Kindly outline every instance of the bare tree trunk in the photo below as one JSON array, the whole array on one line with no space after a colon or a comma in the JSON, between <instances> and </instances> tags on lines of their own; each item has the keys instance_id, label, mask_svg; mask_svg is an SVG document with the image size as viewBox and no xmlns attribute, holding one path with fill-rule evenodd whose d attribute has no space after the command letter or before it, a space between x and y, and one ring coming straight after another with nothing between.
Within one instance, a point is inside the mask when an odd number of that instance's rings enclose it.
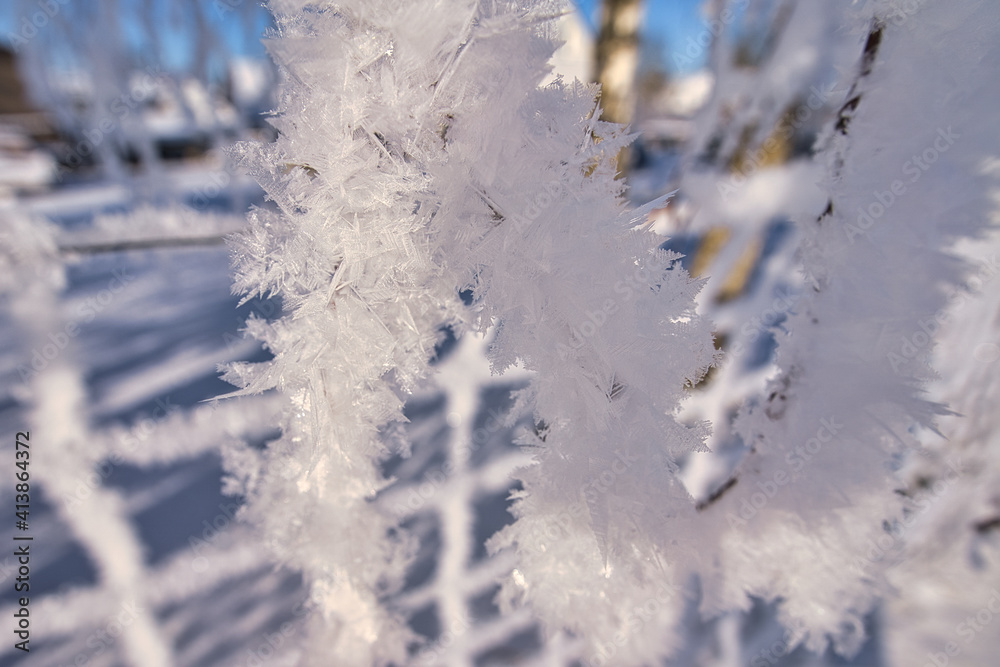
<instances>
[{"instance_id":1,"label":"bare tree trunk","mask_svg":"<svg viewBox=\"0 0 1000 667\"><path fill-rule=\"evenodd\" d=\"M601 100L603 110L602 119L627 125L632 120L635 104L635 78L639 56L639 29L642 0L604 0L601 27L596 46L596 58L595 77L602 87ZM623 150L618 157L619 171L623 173L626 163L627 150Z\"/></svg>"}]
</instances>

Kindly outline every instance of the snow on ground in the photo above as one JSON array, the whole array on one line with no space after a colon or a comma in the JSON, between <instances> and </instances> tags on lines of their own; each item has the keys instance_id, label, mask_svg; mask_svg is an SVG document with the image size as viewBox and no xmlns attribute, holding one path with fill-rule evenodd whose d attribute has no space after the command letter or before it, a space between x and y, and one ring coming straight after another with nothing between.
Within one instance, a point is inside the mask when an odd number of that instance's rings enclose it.
<instances>
[{"instance_id":1,"label":"snow on ground","mask_svg":"<svg viewBox=\"0 0 1000 667\"><path fill-rule=\"evenodd\" d=\"M145 203L129 209L131 188L98 183L31 198L20 212L8 204L9 214L46 213L59 222L54 242L63 249L67 285L57 296L55 339L71 330L64 348L48 359L50 336L28 338L6 305L0 312L0 427L8 456L14 433L28 424L32 360L36 360L39 377L60 378L65 370L79 372L85 390L83 424L71 426L87 436L94 471L82 470L69 495L34 494L31 521L38 557L33 561L32 654L23 656L6 641L0 648L0 663L16 665L117 664L124 658L122 642L102 638L139 613L147 616L173 652L169 665L247 665L276 653L287 655L310 616L298 576L274 566L235 517L239 500L222 495L225 444L237 437L261 444L273 437L278 406L268 397L246 401L204 402L233 388L217 378L219 363L266 358L267 352L239 331L248 314L273 318L280 304L254 299L240 307L232 294L228 249L218 242L200 246L171 245L170 239L216 239L241 224L239 216L172 205L162 209ZM397 606L413 614L412 626L429 638L424 652L472 651L486 654L488 664L503 664L538 651L531 617L500 618L490 600L496 576L509 565L504 559L487 559L483 541L511 519L506 510L510 470L528 460L511 445L512 431L493 418L510 403L509 392L520 381L515 373L496 383L484 361L482 340L442 345L440 365L447 391L430 386L407 407L413 456L386 461L386 471L400 481L378 499L389 511L405 517L424 543ZM142 549L143 599L129 606L107 588L100 568L59 506L100 490L116 495ZM445 483L440 464L457 428L486 433L468 452L469 473ZM440 606L460 607L467 596L474 600L470 629L459 644L441 641ZM441 539L462 540L451 527L475 531L479 544L463 559L439 565ZM205 178L203 169L172 173L165 190ZM464 523L442 522L436 513L465 508ZM0 606L5 618L13 614L11 590L4 586ZM129 250L107 249L113 239L139 246ZM0 579L10 580L10 558L0 561ZM52 397L61 402L68 394L57 386ZM466 582L460 589L449 584L455 577ZM13 501L4 487L3 502ZM231 192L217 194L224 203Z\"/></svg>"}]
</instances>

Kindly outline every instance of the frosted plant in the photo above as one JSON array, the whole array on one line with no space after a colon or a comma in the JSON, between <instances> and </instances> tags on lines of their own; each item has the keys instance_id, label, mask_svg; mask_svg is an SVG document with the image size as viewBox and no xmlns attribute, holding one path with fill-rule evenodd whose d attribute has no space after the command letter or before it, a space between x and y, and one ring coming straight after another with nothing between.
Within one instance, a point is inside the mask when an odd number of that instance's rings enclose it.
<instances>
[{"instance_id":1,"label":"frosted plant","mask_svg":"<svg viewBox=\"0 0 1000 667\"><path fill-rule=\"evenodd\" d=\"M407 630L379 604L379 595L399 583L408 543L388 539L398 528L369 502L385 484L375 464L389 453L378 431L401 416L402 399L425 376L440 327L497 329L489 357L497 373L519 362L538 377L521 399L534 412L536 427L522 442L537 451L538 464L523 475L526 497L518 504L519 521L494 545L515 544L522 562L516 577L554 631L566 625L584 636L627 598L608 599L602 589L627 586L638 597L652 584L671 585L654 546L666 519L687 496L671 475L676 454L698 446L705 433L680 426L671 415L685 385L697 379L713 359L708 326L692 313L697 288L640 226L647 211L625 212L612 158L628 139L619 128L596 120L593 88L559 82L540 89L552 51L556 3L456 3L414 7L361 3L299 6L275 2L279 37L269 47L290 81L274 123L281 135L273 145L245 145L241 156L281 211L253 213L250 230L234 243L239 291L281 294L288 316L272 324L252 320L247 327L275 353L275 360L259 366L234 365L227 376L247 393L277 387L296 405L285 421L283 437L261 455L259 471L247 477L247 515L282 546L281 557L305 572L327 621L318 623L311 650L317 662L331 650L358 664L401 657ZM471 288L474 312L463 309L457 293ZM563 568L568 552L579 566ZM585 611L605 603L608 612Z\"/></svg>"},{"instance_id":2,"label":"frosted plant","mask_svg":"<svg viewBox=\"0 0 1000 667\"><path fill-rule=\"evenodd\" d=\"M818 652L830 642L839 653L853 654L864 639L863 620L883 596L892 596L895 564L915 551L907 542L920 539L911 527L940 495L922 487L905 468L936 469L935 478L954 479L965 472L961 459L921 461L922 443L914 435L935 428L945 408L924 396L936 326L935 320L969 266L950 246L960 239L981 234L988 213L978 166L998 149L988 130L995 102L982 72L996 68L995 50L987 46L997 31L996 13L976 2L940 7L904 8L905 3L886 2L845 9L842 22L866 28L858 32L860 60L823 144L829 200L811 216L798 218L803 240L798 251L807 288L779 338L777 362L780 371L763 396L745 409L737 425L751 449L733 476L704 513L703 532L714 532L713 521L726 521L714 551L721 567L703 570L704 608L709 614L747 604L747 592L775 603L794 640ZM952 190L961 181L964 195Z\"/></svg>"},{"instance_id":3,"label":"frosted plant","mask_svg":"<svg viewBox=\"0 0 1000 667\"><path fill-rule=\"evenodd\" d=\"M749 608L752 595L775 603L795 645L853 655L864 640L864 619L889 591L889 558L858 559L913 512L899 490L903 464L920 446L912 432L933 427L943 408L922 396L928 348L895 364L896 333L914 331L964 270L946 246L979 230L977 201L953 217L947 196L928 201L923 167L901 193L895 183L921 135L942 159L942 180L969 173L989 143L983 110L954 102L984 90L972 61L984 61L988 39L965 53L967 69L941 68L952 96L942 105L907 54L925 42L957 50L967 30L996 30L987 8L969 0L947 21L929 7L897 26L898 2L824 8L820 28L797 16L814 34L827 35L836 23L854 26L859 64L841 90L850 90L827 133L825 200L800 215L802 273L809 292L795 308L779 347L777 377L736 423L750 449L730 480L697 505L677 478L679 457L703 446L708 428L680 424L677 405L714 360L709 326L693 308L699 286L648 236L647 210L625 211L611 159L629 139L619 127L596 121L593 89L560 81L540 88L553 47L551 19L560 6L543 2L482 3L460 0L401 7L393 3L273 3L278 31L268 47L287 76L273 145L244 144L237 153L278 207L252 213L250 229L235 240L236 288L245 294L280 294L287 314L278 321L249 320L247 329L275 354L267 364L233 364L226 377L247 394L276 388L291 401L280 438L264 450L230 451L249 517L283 561L304 572L316 609L304 664L402 662L413 634L385 602L400 586L414 543L373 499L390 485L377 464L407 446L390 443L382 431L402 418L402 401L430 376L434 346L446 325L461 333L495 331L487 356L495 373L517 366L535 374L510 418L529 410L535 424L519 440L535 460L520 473L514 522L489 542L516 557L498 598L504 609L531 608L554 643L567 642L585 664L644 664L677 649L684 585L697 579L705 616ZM955 142L964 130L975 135L975 149L962 149ZM817 69L789 74L790 87L802 85ZM780 110L762 109L759 116L774 122ZM911 270L915 257L927 274Z\"/></svg>"},{"instance_id":4,"label":"frosted plant","mask_svg":"<svg viewBox=\"0 0 1000 667\"><path fill-rule=\"evenodd\" d=\"M998 103L988 76L999 68L996 11L986 3L963 0L945 6L884 2L824 5L823 13L791 15L796 52L843 24L837 43L854 47L819 156L822 185L794 203L804 295L789 307L771 386L744 409L736 425L748 445L731 478L692 499L677 479L677 459L703 445L707 425L681 426L677 405L714 357L707 323L693 309L698 288L648 233L645 210L625 211L610 159L629 138L617 127L595 121L594 89L562 81L543 87L559 4L446 2L400 8L393 3L277 4L278 32L270 45L288 75L276 144L243 146L238 153L267 188L277 207L254 212L249 230L234 241L239 290L280 295L286 315L275 323L253 318L247 326L276 356L267 364L230 366L228 377L264 397L167 415L138 443L134 425L92 426L135 405L141 372L88 398L85 335L37 376L26 372L16 400L49 448L39 452L36 481L58 504L38 519L51 545L75 536L95 565L97 585L41 596L31 614L54 637L52 659L69 665L96 625L134 598L144 613L102 659L145 664L208 664L234 645L245 646L297 591L281 588L259 552L303 572L309 590L308 641L285 642L272 664L430 664L484 662L481 652L540 622L547 642L535 664L643 665L673 654L678 664L712 664L702 656L677 653L693 613L726 618L717 635L731 664L774 664L741 648L736 615L760 598L773 604L793 646L852 654L864 640L864 621L879 609L889 651L900 664L984 664L996 651L993 627L976 625L996 586L996 364L995 229L998 143L991 120ZM144 207L76 233L58 232L3 209L3 299L28 346L65 330L64 316L96 283L65 294L65 257L99 246L149 247L210 240L230 229L233 219ZM188 548L152 564L144 558L137 517L168 490L134 493L90 475L111 465L174 466L216 450L221 440L227 491L245 495L253 529L193 535ZM433 582L395 597L417 549L394 508L408 488L384 477L380 463L410 446L391 435L405 401L435 382L443 386L448 413L426 421L449 426L447 457L455 472L425 505L442 519L442 549ZM524 383L508 422L529 424L519 450L473 465L479 394L515 382ZM445 628L462 619L470 593L488 591L497 577L505 615L421 651L404 614L433 598ZM475 494L508 488L507 474L517 467L514 522L489 542L496 555L471 566ZM193 293L179 280L158 291L145 274L99 324L127 329L144 302L160 306L150 329L175 316ZM715 210L761 223L790 199L750 206L810 177L798 164L774 179L762 178ZM463 337L450 358L431 364L446 325ZM811 77L802 73L775 94L779 108ZM178 349L170 360L219 359L209 350ZM775 123L775 108L754 101L746 113ZM284 435L261 448L237 440L262 441L278 418ZM944 415L939 400L967 416Z\"/></svg>"},{"instance_id":5,"label":"frosted plant","mask_svg":"<svg viewBox=\"0 0 1000 667\"><path fill-rule=\"evenodd\" d=\"M803 286L795 251L800 232L792 221L817 217L830 197L820 184L825 166L808 150L816 132L829 124L846 91L842 73L855 71L859 48L856 31L845 29L844 6L815 0L749 5L742 0L712 3L711 21L696 38L708 36L713 28L720 33L713 39L711 57L715 84L711 98L693 120L694 129L681 159L685 165L677 187L686 206L674 206L661 215L657 230L671 237L670 246L685 249L692 272L707 279L699 298L699 310L713 320L725 360L685 403L683 417L686 421L705 420L713 424L709 453L693 455L685 464L685 484L701 503L726 482L741 445L730 424L741 404L762 391L764 382L775 370L769 359L775 342L770 329L781 329L783 320L796 308ZM769 46L750 63L737 61L750 35ZM672 210L691 210L689 215L676 215Z\"/></svg>"},{"instance_id":6,"label":"frosted plant","mask_svg":"<svg viewBox=\"0 0 1000 667\"><path fill-rule=\"evenodd\" d=\"M890 540L880 535L874 558L884 551L901 563L887 573L887 581L899 594L889 598L887 655L899 664L949 661L951 665L979 665L997 653L997 632L982 625L983 609L997 608L995 592L1000 584L996 532L997 427L995 413L998 320L995 283L997 275L997 159L1000 149L995 130L998 93L987 82L1000 67L997 39L1000 23L995 7L966 1L945 9L928 3L902 23L898 18L908 3L897 2L880 5L886 24L885 61L873 64L870 83L860 83L857 115L848 128L856 155L841 169L840 192L856 191L844 229L845 240L877 254L879 259L902 273L905 266L921 266L921 272L885 289L894 295L910 288L912 309L883 330L882 354L894 378L932 378L926 399L944 402L953 413L938 419L934 429L912 429L922 446L918 456L907 457L900 490L905 503L902 519L891 523ZM863 189L879 166L886 166L886 182L903 181L905 191ZM934 604L933 622L919 618L920 611ZM893 125L871 122L874 115L895 119ZM901 120L912 128L909 139L895 123ZM943 252L928 256L925 247L938 245ZM901 147L893 152L882 147L895 144ZM872 559L870 546L861 563ZM893 76L878 76L884 66Z\"/></svg>"}]
</instances>

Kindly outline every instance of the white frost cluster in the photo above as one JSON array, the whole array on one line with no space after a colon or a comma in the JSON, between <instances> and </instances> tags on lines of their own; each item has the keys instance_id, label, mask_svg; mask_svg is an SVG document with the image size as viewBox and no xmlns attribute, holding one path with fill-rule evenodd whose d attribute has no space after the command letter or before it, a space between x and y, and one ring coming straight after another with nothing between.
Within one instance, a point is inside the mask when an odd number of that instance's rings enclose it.
<instances>
[{"instance_id":1,"label":"white frost cluster","mask_svg":"<svg viewBox=\"0 0 1000 667\"><path fill-rule=\"evenodd\" d=\"M243 144L236 153L277 207L253 211L248 229L233 240L238 292L281 297L286 315L274 322L250 319L247 329L274 353L272 362L231 365L226 376L244 395L276 389L290 400L281 438L262 450L229 451L228 463L240 471L248 516L282 560L304 571L317 609L303 664L366 664L405 660L410 630L383 602L400 585L414 544L371 500L389 484L377 464L395 451L382 435L386 426L403 420L402 403L427 378L442 329L496 331L488 356L495 373L519 366L535 374L514 409L532 412L534 426L519 441L534 454L534 465L520 471L514 522L490 540L491 550L510 549L517 563L497 598L505 610L528 604L551 639L566 631L585 664L639 665L671 652L685 603L683 585L697 579L706 617L749 607L753 596L777 603L780 618L810 650L855 653L864 641L864 619L891 587L889 572L914 509L904 471L944 408L921 395L930 373L931 333L915 352L897 348L901 337L912 341L967 269L948 246L981 230L988 210L976 184L967 200L949 194L999 147L988 126L995 99L982 68L996 72L997 19L984 2L929 4L900 20L898 2L822 8L816 23L796 13L802 34L828 35L839 22L856 28L859 69L845 75L843 105L826 138L828 208L798 219L806 294L791 312L777 357L778 373L763 396L749 403L735 424L749 447L730 484L697 507L678 477L680 457L704 447L709 427L682 425L677 406L715 360L710 324L694 309L699 287L649 233L645 209L625 211L612 159L629 139L621 128L596 120L595 89L558 80L544 87L560 4L542 1L393 3L356 1L335 3L273 2L278 28L268 47L288 80L274 124L280 135L274 144ZM790 90L809 79L805 70L777 72ZM930 147L936 150L935 166L906 166ZM865 556L888 535L891 543L877 558ZM758 113L776 123L778 109Z\"/></svg>"},{"instance_id":2,"label":"white frost cluster","mask_svg":"<svg viewBox=\"0 0 1000 667\"><path fill-rule=\"evenodd\" d=\"M612 158L628 139L619 128L596 120L595 89L558 82L540 89L552 51L557 4L457 2L415 6L360 2L302 7L276 2L279 37L269 47L290 81L274 124L281 134L275 144L242 146L241 158L281 211L254 211L250 229L234 241L240 292L281 295L287 315L273 324L253 319L247 326L276 356L265 365L234 365L226 376L248 393L277 388L293 401L281 438L261 454L259 474L247 477L248 515L307 574L317 601L330 619L321 629L360 664L401 655L405 628L379 605L378 594L398 583L409 545L387 539L396 527L369 502L384 484L376 463L388 453L379 429L402 418L402 400L429 372L429 361L443 324L461 329L497 327L490 361L498 373L519 362L538 376L522 397L535 414L534 445L539 463L523 474L526 496L516 507L520 518L495 544L517 543L527 594L556 629L565 624L585 637L601 619L584 611L606 603L611 618L623 600L597 588L626 587L642 597L651 582L669 584L655 547L686 492L672 477L675 455L699 446L705 433L680 426L672 416L685 384L696 381L714 359L709 327L692 312L697 287L643 229L646 211L625 212ZM466 310L458 297L470 288L474 307ZM556 529L570 532L567 539L552 540Z\"/></svg>"}]
</instances>

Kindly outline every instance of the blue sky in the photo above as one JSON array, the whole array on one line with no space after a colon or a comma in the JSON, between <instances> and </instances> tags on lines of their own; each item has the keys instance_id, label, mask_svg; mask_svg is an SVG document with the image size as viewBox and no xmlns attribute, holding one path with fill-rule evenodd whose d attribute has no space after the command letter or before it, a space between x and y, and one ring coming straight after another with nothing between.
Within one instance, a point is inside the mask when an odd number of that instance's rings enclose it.
<instances>
[{"instance_id":1,"label":"blue sky","mask_svg":"<svg viewBox=\"0 0 1000 667\"><path fill-rule=\"evenodd\" d=\"M672 51L683 51L688 38L696 35L705 29L705 24L700 15L701 0L645 0L644 5L645 14L643 24L644 37L658 40L662 43L665 58L670 66L674 64L669 56ZM576 0L576 4L589 16L592 25L598 25L600 0ZM689 72L699 68L704 64L703 60L693 60L682 73Z\"/></svg>"},{"instance_id":2,"label":"blue sky","mask_svg":"<svg viewBox=\"0 0 1000 667\"><path fill-rule=\"evenodd\" d=\"M194 44L194 24L187 4L172 0L154 0L152 4L152 23L158 27L158 36L163 42L164 65L167 69L186 70L192 67ZM23 0L19 2L0 0L0 44L10 44L15 41L11 36L17 34L30 37L34 27L25 23L26 18L37 17L36 23L43 31L50 20L44 7L57 8L68 7L74 12L94 15L99 6L96 0ZM258 36L248 37L238 12L227 7L245 9L247 0L193 0L214 9L205 12L205 17L225 42L220 52L263 58L266 54ZM149 53L150 49L145 37L146 33L141 24L141 0L120 0L121 11L117 14L127 44L134 53ZM263 33L270 22L270 17L266 10L258 7L255 16L258 35ZM225 65L215 57L210 65L220 69ZM250 0L255 6L261 4L256 0ZM69 4L82 2L90 4Z\"/></svg>"},{"instance_id":3,"label":"blue sky","mask_svg":"<svg viewBox=\"0 0 1000 667\"><path fill-rule=\"evenodd\" d=\"M699 15L699 9L702 0L645 0L644 37L660 41L666 61L673 67L676 63L669 57L671 52L682 51L688 38L704 30L704 24ZM246 40L236 21L234 12L223 17L214 17L210 11L210 18L221 22L224 28L223 33L230 51L240 54L262 57L264 53L257 40ZM187 68L190 64L190 41L181 30L164 29L164 35L168 40L167 67L175 69ZM35 2L16 3L9 0L1 0L0 5L0 42L9 43L9 34L18 31L22 18L15 15L15 6L20 5L34 11L40 9ZM589 18L592 25L596 25L599 19L600 0L575 0ZM169 16L179 3L174 4L169 0L161 0L157 5L160 15L156 21L167 27L171 22ZM685 70L690 71L699 68L703 63L697 60L687 64Z\"/></svg>"}]
</instances>

